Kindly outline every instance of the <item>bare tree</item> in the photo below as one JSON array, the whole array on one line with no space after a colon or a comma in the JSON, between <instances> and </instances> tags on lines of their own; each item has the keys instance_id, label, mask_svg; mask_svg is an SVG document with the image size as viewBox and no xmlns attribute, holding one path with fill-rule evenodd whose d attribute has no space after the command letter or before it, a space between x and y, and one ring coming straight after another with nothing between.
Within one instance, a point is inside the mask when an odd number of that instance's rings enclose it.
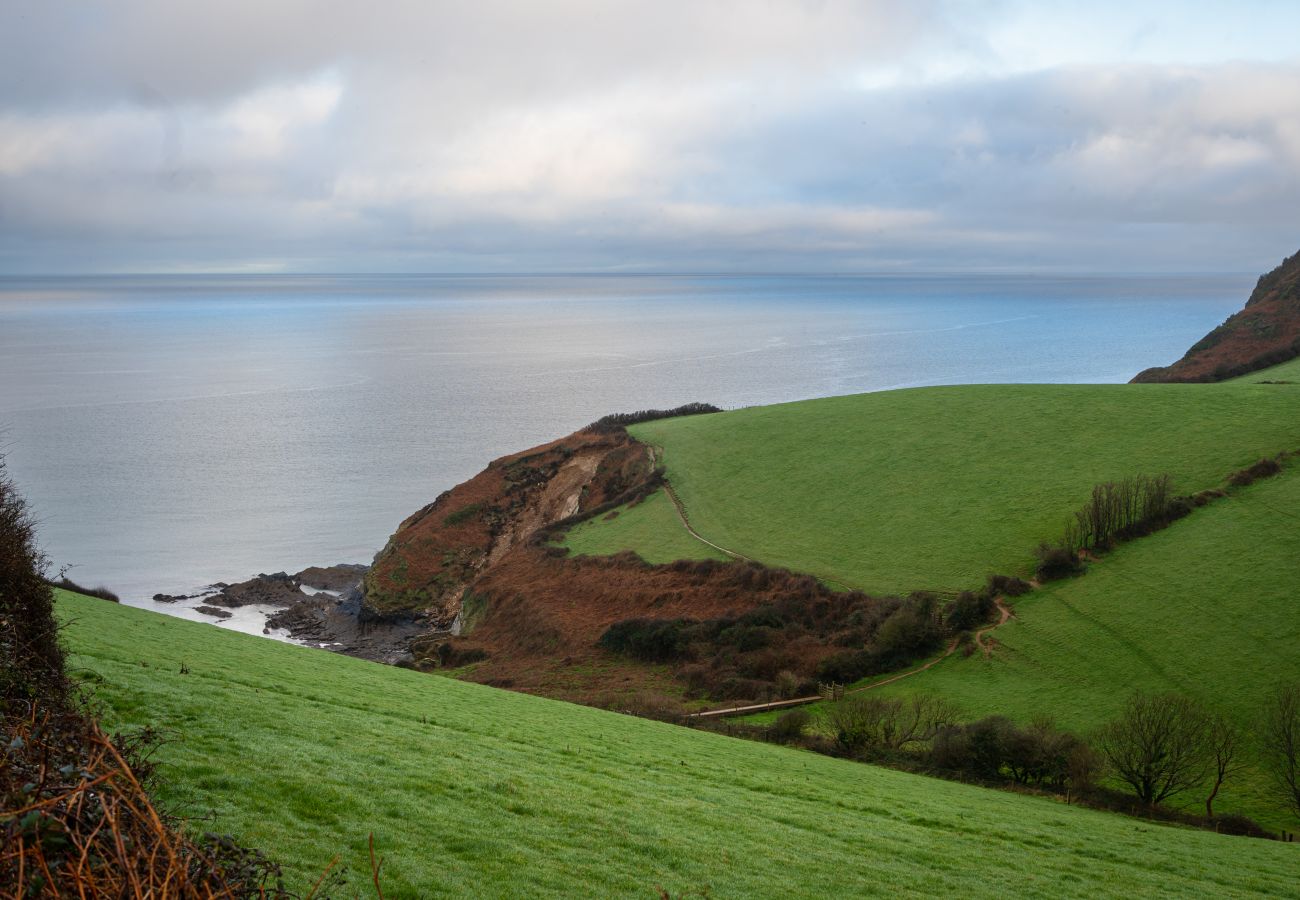
<instances>
[{"instance_id":1,"label":"bare tree","mask_svg":"<svg viewBox=\"0 0 1300 900\"><path fill-rule=\"evenodd\" d=\"M1213 803L1226 779L1244 769L1246 764L1242 756L1242 741L1241 732L1233 722L1220 714L1216 713L1207 716L1206 725L1206 739L1210 762L1209 767L1212 784L1210 792L1206 800L1206 816L1213 819Z\"/></svg>"},{"instance_id":2,"label":"bare tree","mask_svg":"<svg viewBox=\"0 0 1300 900\"><path fill-rule=\"evenodd\" d=\"M1195 702L1184 696L1172 693L1151 695L1138 691L1130 697L1122 714L1100 731L1097 742L1101 752L1115 772L1145 804L1153 806L1202 782L1208 772L1210 760L1207 716Z\"/></svg>"},{"instance_id":3,"label":"bare tree","mask_svg":"<svg viewBox=\"0 0 1300 900\"><path fill-rule=\"evenodd\" d=\"M1286 806L1300 815L1300 682L1280 686L1267 703L1260 729L1261 754L1266 769L1274 780L1279 797Z\"/></svg>"}]
</instances>

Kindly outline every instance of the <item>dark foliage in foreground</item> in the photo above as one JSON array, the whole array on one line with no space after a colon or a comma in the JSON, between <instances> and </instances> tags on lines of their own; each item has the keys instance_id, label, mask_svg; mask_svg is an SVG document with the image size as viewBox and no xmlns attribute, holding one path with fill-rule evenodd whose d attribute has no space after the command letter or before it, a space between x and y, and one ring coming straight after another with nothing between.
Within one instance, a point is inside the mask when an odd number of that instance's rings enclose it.
<instances>
[{"instance_id":1,"label":"dark foliage in foreground","mask_svg":"<svg viewBox=\"0 0 1300 900\"><path fill-rule=\"evenodd\" d=\"M150 802L148 782L153 770L146 757L154 738L146 733L129 740L105 735L71 690L59 641L51 585L44 577L45 561L35 547L33 519L0 461L0 747L0 883L13 897L223 898L286 897L277 865L221 836L195 842ZM309 896L325 887L325 875Z\"/></svg>"},{"instance_id":2,"label":"dark foliage in foreground","mask_svg":"<svg viewBox=\"0 0 1300 900\"><path fill-rule=\"evenodd\" d=\"M37 699L60 707L68 701L68 685L64 670L64 658L53 613L53 592L43 576L47 562L36 547L33 519L26 503L7 474L3 461L0 457L0 711L6 715Z\"/></svg>"}]
</instances>

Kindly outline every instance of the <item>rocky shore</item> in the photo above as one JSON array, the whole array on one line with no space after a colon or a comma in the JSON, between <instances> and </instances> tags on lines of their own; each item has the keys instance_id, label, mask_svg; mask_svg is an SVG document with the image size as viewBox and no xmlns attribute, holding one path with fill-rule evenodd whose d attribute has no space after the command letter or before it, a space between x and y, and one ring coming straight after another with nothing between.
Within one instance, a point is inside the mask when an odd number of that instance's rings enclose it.
<instances>
[{"instance_id":1,"label":"rocky shore","mask_svg":"<svg viewBox=\"0 0 1300 900\"><path fill-rule=\"evenodd\" d=\"M282 572L260 574L245 581L232 584L217 583L198 593L179 595L155 594L153 600L164 603L200 600L194 611L220 620L232 617L231 610L254 605L280 608L266 618L264 633L283 628L296 641L352 656L390 664L409 664L413 659L408 647L411 639L429 632L434 624L418 613L379 617L362 605L361 583L369 567L358 564L339 564L331 566L312 566L294 574Z\"/></svg>"}]
</instances>

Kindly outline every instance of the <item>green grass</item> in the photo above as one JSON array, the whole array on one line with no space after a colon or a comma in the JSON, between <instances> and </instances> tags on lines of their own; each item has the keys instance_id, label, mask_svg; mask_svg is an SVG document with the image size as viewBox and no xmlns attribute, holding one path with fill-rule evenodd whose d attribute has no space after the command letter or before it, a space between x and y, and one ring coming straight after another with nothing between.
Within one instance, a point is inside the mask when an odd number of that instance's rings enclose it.
<instances>
[{"instance_id":1,"label":"green grass","mask_svg":"<svg viewBox=\"0 0 1300 900\"><path fill-rule=\"evenodd\" d=\"M1086 732L1118 714L1132 688L1186 693L1238 720L1248 731L1274 684L1300 676L1300 616L1295 589L1300 583L1300 465L1292 464L1280 475L1242 489L1151 536L1118 547L1079 578L1055 583L1013 601L1017 617L992 633L1001 646L991 657L953 655L929 670L880 690L893 693L934 692L956 701L971 718L1000 712L1026 722L1036 713L1051 713L1063 726ZM1253 771L1230 782L1217 808L1241 812L1277 827L1297 828L1294 817L1286 818L1267 796L1264 776Z\"/></svg>"},{"instance_id":2,"label":"green grass","mask_svg":"<svg viewBox=\"0 0 1300 900\"><path fill-rule=\"evenodd\" d=\"M976 587L992 570L1021 575L1029 570L1035 545L1058 537L1068 516L1085 501L1094 484L1142 473L1170 473L1177 489L1189 492L1219 484L1229 472L1280 450L1300 448L1300 385L1006 385L941 387L847 396L645 423L629 429L637 438L663 448L668 475L697 530L712 542L763 562L815 574L833 582L881 593ZM622 518L594 524L583 536L584 552L657 545L669 538L632 534ZM662 529L680 528L665 517Z\"/></svg>"},{"instance_id":3,"label":"green grass","mask_svg":"<svg viewBox=\"0 0 1300 900\"><path fill-rule=\"evenodd\" d=\"M1031 798L942 782L391 668L60 593L73 665L93 679L111 727L159 725L171 739L159 749L166 803L216 817L199 827L223 830L279 856L300 886L340 851L359 892L366 883L365 840L373 830L389 896L653 896L658 885L673 893L708 890L714 897L911 895L1020 896L1298 896L1296 847L1156 826Z\"/></svg>"},{"instance_id":4,"label":"green grass","mask_svg":"<svg viewBox=\"0 0 1300 900\"><path fill-rule=\"evenodd\" d=\"M1243 375L1231 380L1236 383L1257 383L1263 380L1290 381L1300 381L1300 356L1272 367Z\"/></svg>"},{"instance_id":5,"label":"green grass","mask_svg":"<svg viewBox=\"0 0 1300 900\"><path fill-rule=\"evenodd\" d=\"M666 491L658 490L637 505L621 507L615 520L593 519L578 525L565 535L564 544L576 555L607 555L631 549L651 564L669 563L681 559L725 559L729 557L695 538L685 529ZM608 527L617 521L617 529Z\"/></svg>"}]
</instances>

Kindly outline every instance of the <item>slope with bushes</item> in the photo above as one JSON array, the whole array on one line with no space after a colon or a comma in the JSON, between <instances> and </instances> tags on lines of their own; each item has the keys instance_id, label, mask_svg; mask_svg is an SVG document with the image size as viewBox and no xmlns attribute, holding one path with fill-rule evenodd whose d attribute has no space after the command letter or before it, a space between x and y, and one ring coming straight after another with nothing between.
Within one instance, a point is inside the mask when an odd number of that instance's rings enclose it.
<instances>
[{"instance_id":1,"label":"slope with bushes","mask_svg":"<svg viewBox=\"0 0 1300 900\"><path fill-rule=\"evenodd\" d=\"M1013 601L1016 617L993 633L992 653L954 654L929 670L880 690L890 694L934 693L956 702L969 718L1002 713L1026 723L1036 715L1049 714L1065 727L1088 733L1119 713L1132 689L1189 695L1252 730L1270 690L1300 674L1300 622L1294 593L1300 577L1300 465L1292 461L1281 473L1239 488L1156 533L1119 546L1088 566L1086 575L1053 583ZM1249 815L1276 827L1294 827L1267 796L1267 783L1252 760L1249 770L1228 783L1219 806Z\"/></svg>"},{"instance_id":2,"label":"slope with bushes","mask_svg":"<svg viewBox=\"0 0 1300 900\"><path fill-rule=\"evenodd\" d=\"M336 852L349 873L349 890L364 891L370 875L367 839L373 833L387 896L531 896L697 894L709 896L915 894L1081 897L1128 895L1298 896L1293 847L1145 824L1036 799L921 778L773 746L751 743L294 647L61 593L59 601L76 676L93 684L113 727L155 726L170 735L159 751L169 804L215 819L243 842L268 848L286 863L294 885L307 885Z\"/></svg>"}]
</instances>

